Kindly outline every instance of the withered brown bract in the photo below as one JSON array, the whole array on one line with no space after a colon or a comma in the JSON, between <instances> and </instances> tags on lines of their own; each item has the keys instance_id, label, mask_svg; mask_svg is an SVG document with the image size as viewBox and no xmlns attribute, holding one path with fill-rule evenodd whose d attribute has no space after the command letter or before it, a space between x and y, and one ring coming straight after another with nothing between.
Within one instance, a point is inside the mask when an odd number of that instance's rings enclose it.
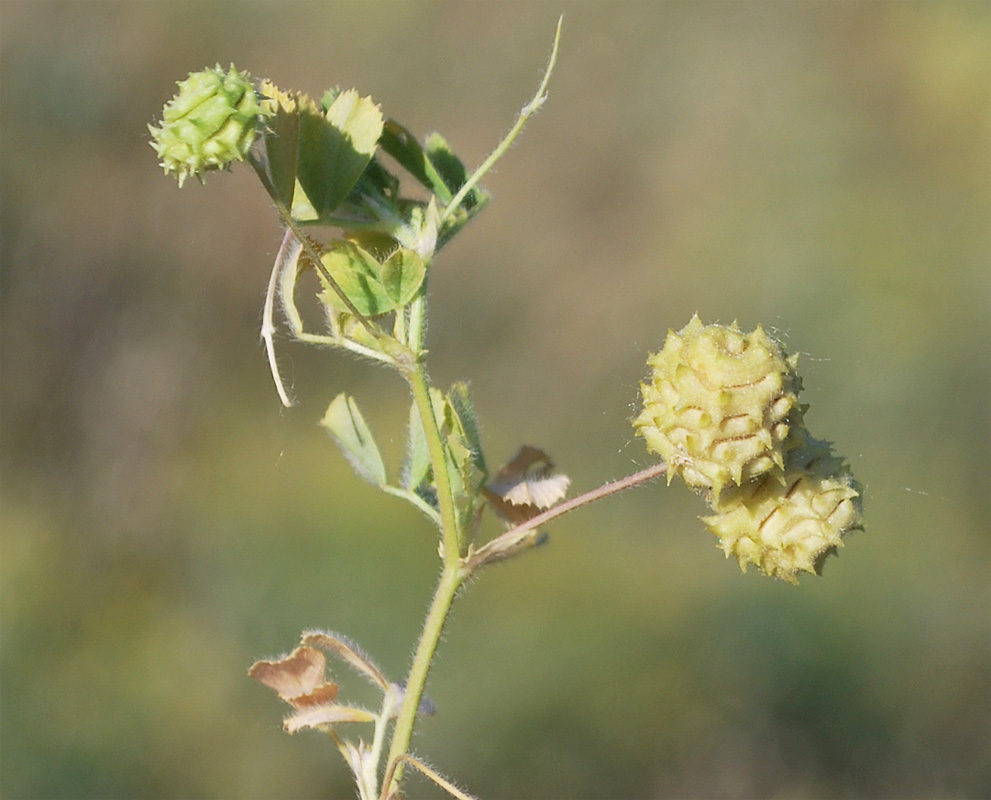
<instances>
[{"instance_id":1,"label":"withered brown bract","mask_svg":"<svg viewBox=\"0 0 991 800\"><path fill-rule=\"evenodd\" d=\"M295 708L300 709L331 702L336 698L338 687L334 682L325 682L326 659L322 652L312 647L302 646L296 648L291 654L278 660L264 660L256 662L249 670L249 676L275 690L280 697Z\"/></svg>"},{"instance_id":2,"label":"withered brown bract","mask_svg":"<svg viewBox=\"0 0 991 800\"><path fill-rule=\"evenodd\" d=\"M506 463L483 489L484 495L498 516L511 525L519 525L559 502L566 494L571 479L566 475L554 472L554 464L544 450L524 444L510 461Z\"/></svg>"}]
</instances>

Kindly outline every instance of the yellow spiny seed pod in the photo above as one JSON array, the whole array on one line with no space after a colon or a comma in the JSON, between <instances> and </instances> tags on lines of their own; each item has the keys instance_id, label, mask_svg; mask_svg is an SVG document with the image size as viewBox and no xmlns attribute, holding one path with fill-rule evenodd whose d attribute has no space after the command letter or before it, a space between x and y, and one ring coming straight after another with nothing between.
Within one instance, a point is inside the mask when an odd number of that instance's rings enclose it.
<instances>
[{"instance_id":1,"label":"yellow spiny seed pod","mask_svg":"<svg viewBox=\"0 0 991 800\"><path fill-rule=\"evenodd\" d=\"M201 179L204 171L221 169L233 161L243 161L254 141L260 120L272 115L273 111L262 106L247 72L238 72L233 65L226 72L218 65L213 68L190 74L187 79L178 83L179 93L164 107L161 127L148 126L153 138L150 144L157 152L166 174L176 172L180 188L188 176L195 175Z\"/></svg>"},{"instance_id":2,"label":"yellow spiny seed pod","mask_svg":"<svg viewBox=\"0 0 991 800\"><path fill-rule=\"evenodd\" d=\"M711 490L717 497L725 488L743 483L784 466L785 445L790 429L801 424L802 412L797 396L802 384L796 373L797 355L787 356L779 345L759 327L745 335L735 326L704 325L696 315L680 332L669 331L663 349L647 361L652 370L650 381L640 384L644 408L633 424L650 449L668 462L668 482L677 473L692 487Z\"/></svg>"},{"instance_id":3,"label":"yellow spiny seed pod","mask_svg":"<svg viewBox=\"0 0 991 800\"><path fill-rule=\"evenodd\" d=\"M720 545L727 557L736 556L743 572L751 562L763 573L796 584L799 572L819 573L823 560L843 544L841 537L862 524L861 489L841 458L834 455L828 443L813 439L802 428L795 431L783 471L778 474L770 473L742 487L727 490L719 498L711 497L709 502L716 513L702 520L720 539Z\"/></svg>"}]
</instances>

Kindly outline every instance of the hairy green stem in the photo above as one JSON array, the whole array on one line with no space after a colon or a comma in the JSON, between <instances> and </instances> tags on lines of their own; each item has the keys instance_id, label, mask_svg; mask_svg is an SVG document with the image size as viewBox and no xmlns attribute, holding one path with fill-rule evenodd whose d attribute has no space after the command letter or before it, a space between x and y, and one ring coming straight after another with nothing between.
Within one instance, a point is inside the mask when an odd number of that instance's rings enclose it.
<instances>
[{"instance_id":1,"label":"hairy green stem","mask_svg":"<svg viewBox=\"0 0 991 800\"><path fill-rule=\"evenodd\" d=\"M387 763L393 766L392 776L382 788L382 796L387 796L400 782L403 769L402 759L408 752L417 713L425 687L428 673L450 609L458 590L466 576L461 563L461 537L446 453L430 394L430 385L419 349L422 342L424 320L421 296L417 301L407 334L414 363L400 366L409 384L423 427L436 488L440 520L443 569L417 647L404 690L403 702L396 721Z\"/></svg>"},{"instance_id":2,"label":"hairy green stem","mask_svg":"<svg viewBox=\"0 0 991 800\"><path fill-rule=\"evenodd\" d=\"M404 698L395 724L388 760L394 766L393 777L381 789L384 798L398 785L402 775L402 762L398 760L407 754L418 710L425 687L428 674L448 613L465 575L462 569L460 547L461 537L445 449L431 399L429 382L421 356L413 352L413 363L398 362L409 384L422 423L433 473L439 509L443 563L442 573L420 637L404 690ZM423 317L419 314L407 335L416 342L422 341Z\"/></svg>"},{"instance_id":3,"label":"hairy green stem","mask_svg":"<svg viewBox=\"0 0 991 800\"><path fill-rule=\"evenodd\" d=\"M421 635L406 684L403 703L396 721L388 758L389 765L396 764L391 780L382 787L382 796L386 797L397 788L402 776L402 764L397 762L408 752L417 713L425 687L429 670L449 612L456 595L467 575L456 559L453 563L445 563Z\"/></svg>"},{"instance_id":4,"label":"hairy green stem","mask_svg":"<svg viewBox=\"0 0 991 800\"><path fill-rule=\"evenodd\" d=\"M403 764L408 764L415 768L449 794L459 800L476 800L474 798L447 780L436 771L429 767L421 761L408 755L403 755L391 764L386 779L390 783L393 773Z\"/></svg>"},{"instance_id":5,"label":"hairy green stem","mask_svg":"<svg viewBox=\"0 0 991 800\"><path fill-rule=\"evenodd\" d=\"M426 371L421 359L417 359L413 366L401 365L402 370L410 386L412 395L423 427L434 479L441 522L441 540L443 560L446 567L456 565L460 556L460 537L457 516L445 449L434 410Z\"/></svg>"},{"instance_id":6,"label":"hairy green stem","mask_svg":"<svg viewBox=\"0 0 991 800\"><path fill-rule=\"evenodd\" d=\"M443 223L460 205L471 190L477 185L479 181L503 155L531 118L547 99L547 88L557 57L563 16L558 21L551 53L542 81L533 98L524 106L511 130L461 187L457 193L441 212L439 224Z\"/></svg>"},{"instance_id":7,"label":"hairy green stem","mask_svg":"<svg viewBox=\"0 0 991 800\"><path fill-rule=\"evenodd\" d=\"M378 793L378 777L375 766L379 763L389 721L394 710L395 694L391 691L387 691L383 700L383 705L375 722L374 735L368 758L364 763L361 777L369 798L375 798Z\"/></svg>"},{"instance_id":8,"label":"hairy green stem","mask_svg":"<svg viewBox=\"0 0 991 800\"><path fill-rule=\"evenodd\" d=\"M440 519L443 565L441 574L416 650L404 690L404 697L395 725L387 763L388 771L382 789L382 797L386 797L398 789L429 671L451 607L460 587L475 568L462 560L462 548L465 538L460 528L445 445L435 414L422 353L425 292L423 288L412 304L408 318L402 324L404 352L394 360L408 382L422 423L433 473ZM441 222L457 208L486 172L498 161L546 99L547 86L557 57L561 26L559 19L550 59L542 81L534 97L522 110L515 124L491 154L468 179L442 213Z\"/></svg>"}]
</instances>

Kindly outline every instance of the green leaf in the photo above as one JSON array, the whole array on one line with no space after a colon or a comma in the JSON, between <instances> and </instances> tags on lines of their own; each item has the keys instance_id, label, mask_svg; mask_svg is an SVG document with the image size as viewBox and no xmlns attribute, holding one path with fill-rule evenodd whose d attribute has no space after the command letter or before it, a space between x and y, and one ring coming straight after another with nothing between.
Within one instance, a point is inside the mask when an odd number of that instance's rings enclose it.
<instances>
[{"instance_id":1,"label":"green leaf","mask_svg":"<svg viewBox=\"0 0 991 800\"><path fill-rule=\"evenodd\" d=\"M369 317L387 313L395 308L396 303L389 295L382 282L381 265L374 256L356 244L346 240L333 240L321 256L321 261L336 282L361 314ZM338 294L326 283L319 297L322 303L338 311L349 311Z\"/></svg>"},{"instance_id":2,"label":"green leaf","mask_svg":"<svg viewBox=\"0 0 991 800\"><path fill-rule=\"evenodd\" d=\"M383 123L380 109L368 98L361 98L354 89L340 93L324 114L312 101L300 107L299 149L297 172L299 187L305 197L294 198L294 208L299 203L301 214L308 205L319 219L332 214L345 200L371 160Z\"/></svg>"},{"instance_id":3,"label":"green leaf","mask_svg":"<svg viewBox=\"0 0 991 800\"><path fill-rule=\"evenodd\" d=\"M268 99L268 104L274 107L276 113L266 123L271 132L265 139L266 157L270 176L278 197L287 207L291 207L295 188L298 153L299 118L296 108L296 101L289 95L280 91L273 84L262 84L262 91Z\"/></svg>"},{"instance_id":4,"label":"green leaf","mask_svg":"<svg viewBox=\"0 0 991 800\"><path fill-rule=\"evenodd\" d=\"M417 253L404 247L400 247L388 257L382 266L381 277L385 291L397 306L404 306L412 300L423 283L426 275L426 265L424 261Z\"/></svg>"},{"instance_id":5,"label":"green leaf","mask_svg":"<svg viewBox=\"0 0 991 800\"><path fill-rule=\"evenodd\" d=\"M343 90L338 86L325 90L321 100L321 108L323 113L326 114L326 112Z\"/></svg>"},{"instance_id":6,"label":"green leaf","mask_svg":"<svg viewBox=\"0 0 991 800\"><path fill-rule=\"evenodd\" d=\"M383 264L370 252L353 240L333 240L321 256L321 261L331 276L359 311L366 316L375 316L388 313L410 302L423 284L426 273L426 262L413 251L402 247L395 249ZM338 311L349 311L337 293L324 280L324 291L318 296L324 304ZM371 237L363 237L370 247L375 247L377 241Z\"/></svg>"},{"instance_id":7,"label":"green leaf","mask_svg":"<svg viewBox=\"0 0 991 800\"><path fill-rule=\"evenodd\" d=\"M451 193L451 198L467 180L467 171L463 163L451 149L448 143L440 134L435 132L428 136L425 144L427 157ZM469 193L469 198L474 193Z\"/></svg>"},{"instance_id":8,"label":"green leaf","mask_svg":"<svg viewBox=\"0 0 991 800\"><path fill-rule=\"evenodd\" d=\"M385 168L374 156L363 173L356 186L356 191L370 193L394 203L398 197L400 185L400 180Z\"/></svg>"},{"instance_id":9,"label":"green leaf","mask_svg":"<svg viewBox=\"0 0 991 800\"><path fill-rule=\"evenodd\" d=\"M435 194L442 204L446 205L454 196L447 184L413 134L397 122L391 119L385 121L382 134L379 143L382 149L424 186Z\"/></svg>"},{"instance_id":10,"label":"green leaf","mask_svg":"<svg viewBox=\"0 0 991 800\"><path fill-rule=\"evenodd\" d=\"M437 248L438 250L489 203L491 195L484 189L476 185L464 198L458 208L454 209L447 213L438 233ZM428 149L431 161L436 164L438 170L451 185L452 195L466 182L467 176L463 164L450 150L447 144L439 134L433 134L428 141Z\"/></svg>"},{"instance_id":11,"label":"green leaf","mask_svg":"<svg viewBox=\"0 0 991 800\"><path fill-rule=\"evenodd\" d=\"M468 175L463 163L452 150L444 138L439 133L433 133L427 139L426 148L429 159L443 179L453 196L468 180ZM465 196L457 212L461 218L459 227L469 220L489 202L490 196L486 190L477 185Z\"/></svg>"},{"instance_id":12,"label":"green leaf","mask_svg":"<svg viewBox=\"0 0 991 800\"><path fill-rule=\"evenodd\" d=\"M401 486L406 489L415 491L428 477L431 468L429 453L425 434L415 401L411 406L410 410L407 437L407 451L402 471Z\"/></svg>"},{"instance_id":13,"label":"green leaf","mask_svg":"<svg viewBox=\"0 0 991 800\"><path fill-rule=\"evenodd\" d=\"M452 490L456 500L461 507L467 505L466 501L470 500L471 488L471 450L466 444L459 430L455 430L447 436L446 443Z\"/></svg>"},{"instance_id":14,"label":"green leaf","mask_svg":"<svg viewBox=\"0 0 991 800\"><path fill-rule=\"evenodd\" d=\"M433 403L438 415L438 423L444 443L449 477L458 515L464 524L476 517L477 501L485 476L476 464L481 452L476 453L457 408L457 404L467 411L470 407L465 384L458 384L447 397L437 390L432 390ZM470 418L477 440L477 423L472 414L465 414Z\"/></svg>"},{"instance_id":15,"label":"green leaf","mask_svg":"<svg viewBox=\"0 0 991 800\"><path fill-rule=\"evenodd\" d=\"M298 178L294 182L294 187L293 200L291 208L291 216L295 219L301 222L312 222L318 220L319 214L303 188Z\"/></svg>"},{"instance_id":16,"label":"green leaf","mask_svg":"<svg viewBox=\"0 0 991 800\"><path fill-rule=\"evenodd\" d=\"M384 121L379 107L368 97L361 98L356 90L352 89L340 93L326 111L326 119L347 137L354 152L364 157L366 165L374 152L383 129ZM359 173L365 168L363 165Z\"/></svg>"},{"instance_id":17,"label":"green leaf","mask_svg":"<svg viewBox=\"0 0 991 800\"><path fill-rule=\"evenodd\" d=\"M483 476L488 474L487 468L482 447L477 417L467 383L459 382L453 385L449 394L450 403L457 416L466 441L470 449L473 463L475 467Z\"/></svg>"},{"instance_id":18,"label":"green leaf","mask_svg":"<svg viewBox=\"0 0 991 800\"><path fill-rule=\"evenodd\" d=\"M373 484L383 487L387 481L386 470L380 453L371 432L359 410L353 397L341 392L330 404L320 424L326 429L358 475Z\"/></svg>"}]
</instances>

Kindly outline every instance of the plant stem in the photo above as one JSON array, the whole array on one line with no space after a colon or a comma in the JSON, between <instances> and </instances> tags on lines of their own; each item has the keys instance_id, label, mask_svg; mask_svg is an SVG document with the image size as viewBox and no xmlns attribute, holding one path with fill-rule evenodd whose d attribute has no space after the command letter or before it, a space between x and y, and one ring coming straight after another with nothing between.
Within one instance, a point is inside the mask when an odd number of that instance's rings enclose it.
<instances>
[{"instance_id":1,"label":"plant stem","mask_svg":"<svg viewBox=\"0 0 991 800\"><path fill-rule=\"evenodd\" d=\"M460 587L467 578L483 565L508 553L540 526L576 509L663 476L667 470L667 464L660 462L623 478L603 485L551 508L503 534L467 556L464 560L456 558L452 561L446 561L424 625L407 681L403 704L396 723L387 763L394 766L382 791L383 798L397 788L402 775L402 759L408 751L417 712L424 690L428 673L449 611ZM445 555L448 545L445 540ZM446 462L443 471L446 476Z\"/></svg>"},{"instance_id":2,"label":"plant stem","mask_svg":"<svg viewBox=\"0 0 991 800\"><path fill-rule=\"evenodd\" d=\"M535 95L521 110L516 122L509 132L486 159L472 174L442 211L438 225L443 223L460 205L468 194L506 151L531 118L547 99L547 88L557 58L563 15L558 21L551 54L542 80Z\"/></svg>"},{"instance_id":3,"label":"plant stem","mask_svg":"<svg viewBox=\"0 0 991 800\"><path fill-rule=\"evenodd\" d=\"M445 567L452 567L457 564L460 556L460 539L457 516L444 444L442 440L430 394L429 382L422 359L416 359L416 363L411 366L400 363L400 367L409 384L422 423L433 473L441 521L442 553Z\"/></svg>"},{"instance_id":4,"label":"plant stem","mask_svg":"<svg viewBox=\"0 0 991 800\"><path fill-rule=\"evenodd\" d=\"M450 477L446 452L431 399L429 382L421 355L418 350L411 353L413 362L397 361L409 384L422 424L430 458L440 515L443 568L417 647L404 690L403 702L395 725L387 764L396 764L389 784L382 787L382 796L386 798L402 778L403 764L398 759L407 754L419 706L425 688L427 677L447 616L458 590L467 574L462 569L460 548L461 536ZM407 335L418 344L422 339L423 315L418 315Z\"/></svg>"},{"instance_id":5,"label":"plant stem","mask_svg":"<svg viewBox=\"0 0 991 800\"><path fill-rule=\"evenodd\" d=\"M392 764L407 754L417 713L424 690L428 673L450 609L458 590L466 576L460 564L456 561L444 565L420 638L407 681L402 707L396 721L387 763ZM402 776L402 763L395 767L390 783L382 787L382 796L386 797L397 788Z\"/></svg>"},{"instance_id":6,"label":"plant stem","mask_svg":"<svg viewBox=\"0 0 991 800\"><path fill-rule=\"evenodd\" d=\"M489 561L496 560L512 552L513 548L534 532L539 527L571 511L617 493L640 485L665 474L667 470L666 463L660 462L616 481L610 482L561 503L533 517L492 540L481 547L466 559L467 564L473 572Z\"/></svg>"},{"instance_id":7,"label":"plant stem","mask_svg":"<svg viewBox=\"0 0 991 800\"><path fill-rule=\"evenodd\" d=\"M375 722L374 735L368 758L364 761L361 778L369 798L374 799L378 793L378 777L376 769L380 759L386 731L394 708L395 694L391 691L386 691L382 708Z\"/></svg>"},{"instance_id":8,"label":"plant stem","mask_svg":"<svg viewBox=\"0 0 991 800\"><path fill-rule=\"evenodd\" d=\"M460 800L475 800L473 797L451 783L437 772L429 767L421 761L408 755L404 755L391 765L388 773L386 779L391 782L391 778L395 770L404 763L406 763L415 768L452 796Z\"/></svg>"}]
</instances>

